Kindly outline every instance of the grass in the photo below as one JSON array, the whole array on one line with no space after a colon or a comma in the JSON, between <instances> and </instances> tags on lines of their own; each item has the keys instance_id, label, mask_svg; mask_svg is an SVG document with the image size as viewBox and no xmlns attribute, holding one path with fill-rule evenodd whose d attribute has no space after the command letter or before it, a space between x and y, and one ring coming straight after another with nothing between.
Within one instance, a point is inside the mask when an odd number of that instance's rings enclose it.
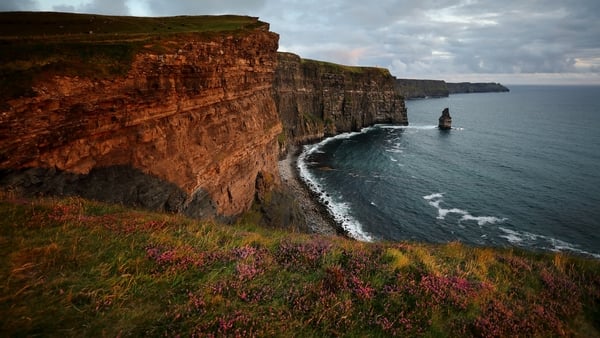
<instances>
[{"instance_id":1,"label":"grass","mask_svg":"<svg viewBox=\"0 0 600 338\"><path fill-rule=\"evenodd\" d=\"M241 16L188 16L166 17L133 17L47 12L0 12L0 100L34 95L31 88L35 82L56 75L85 77L98 80L112 78L125 75L130 69L134 56L142 51L155 54L162 54L173 51L166 41L177 36L194 34L198 38L209 38L217 34L243 34L259 29L266 29L268 25L253 17Z\"/></svg>"},{"instance_id":2,"label":"grass","mask_svg":"<svg viewBox=\"0 0 600 338\"><path fill-rule=\"evenodd\" d=\"M600 336L600 261L558 253L535 253L512 249L473 248L456 242L440 245L417 243L362 243L342 238L293 233L242 222L234 226L200 222L179 216L147 212L75 198L61 199L24 199L3 193L0 199L0 329L2 336L176 336L287 336L292 332L298 336L513 336Z\"/></svg>"},{"instance_id":3,"label":"grass","mask_svg":"<svg viewBox=\"0 0 600 338\"><path fill-rule=\"evenodd\" d=\"M254 17L229 15L215 16L190 16L156 17L108 16L103 15L48 12L2 12L0 16L0 38L42 38L46 39L54 37L69 38L83 35L87 39L102 38L106 39L108 34L111 39L125 38L129 35L138 34L146 35L151 34L162 34L200 32L209 32L232 31L265 27L266 24Z\"/></svg>"},{"instance_id":4,"label":"grass","mask_svg":"<svg viewBox=\"0 0 600 338\"><path fill-rule=\"evenodd\" d=\"M383 75L384 76L391 76L388 69L379 67L350 66L344 65L323 61L302 58L300 63L304 64L313 65L319 68L325 69L327 72L336 73L365 74L363 73L371 72Z\"/></svg>"}]
</instances>

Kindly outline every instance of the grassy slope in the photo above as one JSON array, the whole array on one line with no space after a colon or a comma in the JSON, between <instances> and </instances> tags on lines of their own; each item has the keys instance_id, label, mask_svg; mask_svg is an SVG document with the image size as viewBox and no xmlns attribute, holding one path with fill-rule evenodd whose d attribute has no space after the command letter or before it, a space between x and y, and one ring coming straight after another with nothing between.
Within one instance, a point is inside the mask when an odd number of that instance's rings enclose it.
<instances>
[{"instance_id":1,"label":"grassy slope","mask_svg":"<svg viewBox=\"0 0 600 338\"><path fill-rule=\"evenodd\" d=\"M81 76L97 79L104 79L126 74L130 68L134 55L143 50L156 53L165 53L167 47L160 41L166 38L178 34L195 34L209 37L215 34L247 32L256 29L265 28L266 24L253 17L239 16L185 16L152 18L146 17L131 17L45 12L0 12L0 100L32 95L31 86L37 81L53 75Z\"/></svg>"},{"instance_id":2,"label":"grassy slope","mask_svg":"<svg viewBox=\"0 0 600 338\"><path fill-rule=\"evenodd\" d=\"M291 331L298 336L345 335L350 336L412 335L443 336L475 335L492 336L522 335L545 336L561 335L596 336L600 335L600 261L559 254L536 254L523 251L468 247L458 243L431 245L412 243L362 243L341 238L291 233L244 224L235 227L197 222L177 216L144 212L74 198L59 200L23 200L3 195L0 203L0 335L87 336L145 335L231 335L288 336Z\"/></svg>"}]
</instances>

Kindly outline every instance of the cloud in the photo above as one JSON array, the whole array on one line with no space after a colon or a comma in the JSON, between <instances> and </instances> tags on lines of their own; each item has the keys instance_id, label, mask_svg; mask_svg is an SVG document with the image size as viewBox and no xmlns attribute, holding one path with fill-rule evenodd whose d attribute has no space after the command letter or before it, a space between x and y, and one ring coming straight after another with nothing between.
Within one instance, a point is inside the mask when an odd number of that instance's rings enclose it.
<instances>
[{"instance_id":1,"label":"cloud","mask_svg":"<svg viewBox=\"0 0 600 338\"><path fill-rule=\"evenodd\" d=\"M36 2L32 0L2 0L0 3L0 11L28 11L35 10L38 6Z\"/></svg>"},{"instance_id":2,"label":"cloud","mask_svg":"<svg viewBox=\"0 0 600 338\"><path fill-rule=\"evenodd\" d=\"M158 16L179 15L194 15L217 14L233 14L252 15L264 6L266 2L265 0L247 0L243 1L237 0L204 0L200 1L196 0L171 0L167 1L161 0L149 0L145 1L148 7L153 14Z\"/></svg>"},{"instance_id":3,"label":"cloud","mask_svg":"<svg viewBox=\"0 0 600 338\"><path fill-rule=\"evenodd\" d=\"M72 5L56 5L51 8L56 11L70 12L89 13L111 15L131 15L130 11L126 1L122 0L93 0L93 1L84 3L81 5L76 6Z\"/></svg>"}]
</instances>

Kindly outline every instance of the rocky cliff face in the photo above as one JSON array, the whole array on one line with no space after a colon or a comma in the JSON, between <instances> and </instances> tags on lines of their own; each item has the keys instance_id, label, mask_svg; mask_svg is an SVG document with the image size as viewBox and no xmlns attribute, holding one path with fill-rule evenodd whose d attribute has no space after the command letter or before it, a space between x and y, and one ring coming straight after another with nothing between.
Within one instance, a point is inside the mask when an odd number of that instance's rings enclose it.
<instances>
[{"instance_id":1,"label":"rocky cliff face","mask_svg":"<svg viewBox=\"0 0 600 338\"><path fill-rule=\"evenodd\" d=\"M507 92L510 90L499 83L492 83L494 82L486 83L478 83L463 82L459 83L446 83L448 90L450 94L463 93L473 93L496 92Z\"/></svg>"},{"instance_id":2,"label":"rocky cliff face","mask_svg":"<svg viewBox=\"0 0 600 338\"><path fill-rule=\"evenodd\" d=\"M3 185L31 193L52 193L75 194L156 209L184 212L195 217L232 216L247 210L255 197L257 177L261 186L275 184L278 179L277 170L278 136L282 131L273 96L273 81L277 59L278 37L263 26L250 31L233 33L167 35L152 41L136 55L126 75L102 80L68 75L40 74L32 84L30 97L9 98L0 105L0 180Z\"/></svg>"},{"instance_id":3,"label":"rocky cliff face","mask_svg":"<svg viewBox=\"0 0 600 338\"><path fill-rule=\"evenodd\" d=\"M449 91L444 80L430 80L408 79L396 79L396 85L400 93L407 99L434 97L446 97L449 95Z\"/></svg>"},{"instance_id":4,"label":"rocky cliff face","mask_svg":"<svg viewBox=\"0 0 600 338\"><path fill-rule=\"evenodd\" d=\"M502 92L509 92L508 88L498 83L473 83L469 82L453 83L446 82L442 80L401 79L396 79L396 86L399 92L407 99L414 99L431 97L436 98L443 97L447 97L451 94L466 93Z\"/></svg>"},{"instance_id":5,"label":"rocky cliff face","mask_svg":"<svg viewBox=\"0 0 600 338\"><path fill-rule=\"evenodd\" d=\"M278 64L275 76L275 99L288 141L297 144L311 141L343 132L359 130L375 123L385 123L408 124L404 101L395 88L394 79L386 69L370 67L351 67L310 60L303 60L299 56L289 53L278 53Z\"/></svg>"}]
</instances>

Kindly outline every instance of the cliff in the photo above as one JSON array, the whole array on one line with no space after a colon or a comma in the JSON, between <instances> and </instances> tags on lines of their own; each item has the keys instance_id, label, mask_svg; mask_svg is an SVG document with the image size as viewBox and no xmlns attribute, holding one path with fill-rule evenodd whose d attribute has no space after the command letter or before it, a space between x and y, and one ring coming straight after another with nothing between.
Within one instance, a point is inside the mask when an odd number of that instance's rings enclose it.
<instances>
[{"instance_id":1,"label":"cliff","mask_svg":"<svg viewBox=\"0 0 600 338\"><path fill-rule=\"evenodd\" d=\"M273 98L273 80L277 61L278 35L268 31L268 25L250 17L230 17L127 18L57 13L4 13L2 17L1 52L2 95L0 105L0 182L5 186L31 194L72 194L166 211L180 211L195 217L231 217L247 210L253 201L257 190L263 192L277 183L277 139L282 130ZM37 29L30 27L31 22L41 22Z\"/></svg>"},{"instance_id":2,"label":"cliff","mask_svg":"<svg viewBox=\"0 0 600 338\"><path fill-rule=\"evenodd\" d=\"M307 142L344 132L359 130L364 127L377 123L386 123L407 124L407 116L403 98L396 90L394 79L386 69L371 67L352 67L305 59L290 53L278 53L278 64L275 75L275 100L288 142L296 144Z\"/></svg>"},{"instance_id":3,"label":"cliff","mask_svg":"<svg viewBox=\"0 0 600 338\"><path fill-rule=\"evenodd\" d=\"M448 90L450 94L463 93L472 93L495 92L508 92L509 90L508 88L498 83L478 83L463 82L459 83L446 83Z\"/></svg>"},{"instance_id":4,"label":"cliff","mask_svg":"<svg viewBox=\"0 0 600 338\"><path fill-rule=\"evenodd\" d=\"M446 82L442 80L400 79L396 79L396 86L399 92L407 99L412 99L432 97L446 97L451 94L466 93L502 92L509 92L508 88L498 83L473 83L469 82L453 83Z\"/></svg>"},{"instance_id":5,"label":"cliff","mask_svg":"<svg viewBox=\"0 0 600 338\"><path fill-rule=\"evenodd\" d=\"M446 97L450 94L446 84L443 80L431 80L409 79L396 79L396 85L399 92L407 99L435 97Z\"/></svg>"}]
</instances>

